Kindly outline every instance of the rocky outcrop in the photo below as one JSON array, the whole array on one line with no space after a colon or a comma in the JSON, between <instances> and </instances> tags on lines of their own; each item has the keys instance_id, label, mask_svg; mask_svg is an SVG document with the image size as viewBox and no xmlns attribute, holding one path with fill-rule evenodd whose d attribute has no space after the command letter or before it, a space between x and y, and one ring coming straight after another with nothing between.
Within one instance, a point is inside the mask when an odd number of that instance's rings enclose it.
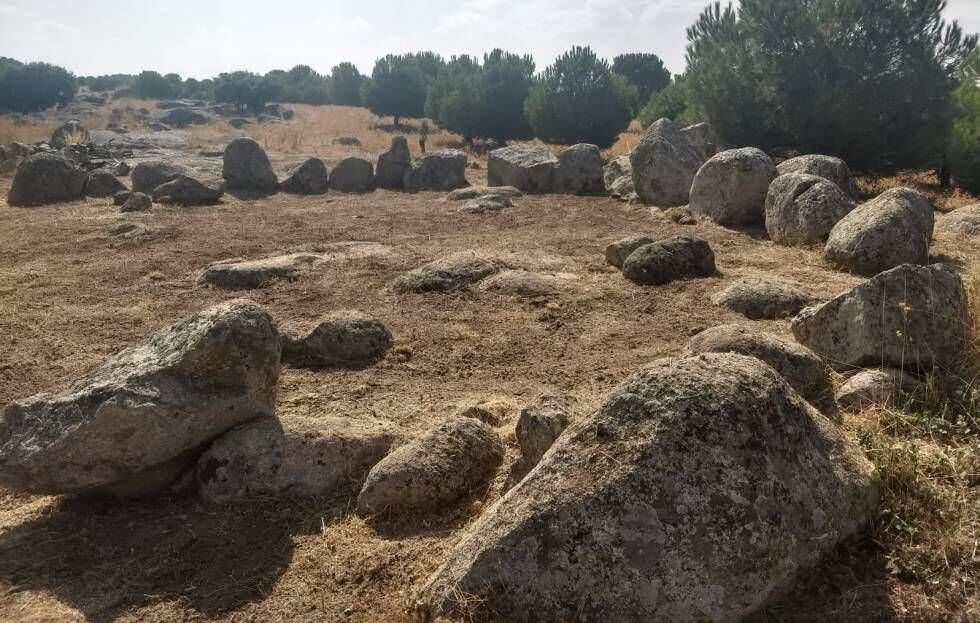
<instances>
[{"instance_id":1,"label":"rocky outcrop","mask_svg":"<svg viewBox=\"0 0 980 623\"><path fill-rule=\"evenodd\" d=\"M608 245L605 252L605 258L608 264L622 270L626 260L634 251L648 244L656 242L655 237L644 235L638 235L622 239Z\"/></svg>"},{"instance_id":2,"label":"rocky outcrop","mask_svg":"<svg viewBox=\"0 0 980 623\"><path fill-rule=\"evenodd\" d=\"M330 188L345 193L365 193L374 189L374 177L373 164L361 158L350 157L340 161L330 173Z\"/></svg>"},{"instance_id":3,"label":"rocky outcrop","mask_svg":"<svg viewBox=\"0 0 980 623\"><path fill-rule=\"evenodd\" d=\"M515 431L516 437L521 450L521 459L523 470L528 471L538 464L544 455L571 423L571 405L567 398L555 396L543 396L523 409L519 416Z\"/></svg>"},{"instance_id":4,"label":"rocky outcrop","mask_svg":"<svg viewBox=\"0 0 980 623\"><path fill-rule=\"evenodd\" d=\"M114 172L104 169L98 169L88 173L84 194L88 197L102 198L114 196L116 193L128 190L126 186L117 178Z\"/></svg>"},{"instance_id":5,"label":"rocky outcrop","mask_svg":"<svg viewBox=\"0 0 980 623\"><path fill-rule=\"evenodd\" d=\"M661 119L651 125L645 132L640 142L630 154L634 189L640 199L649 204L664 207L678 206L688 203L694 178L704 161L698 152L673 122L667 119Z\"/></svg>"},{"instance_id":6,"label":"rocky outcrop","mask_svg":"<svg viewBox=\"0 0 980 623\"><path fill-rule=\"evenodd\" d=\"M443 257L406 273L392 281L392 289L397 292L408 293L445 292L462 289L496 273L502 268L500 263L490 258L470 252L461 252Z\"/></svg>"},{"instance_id":7,"label":"rocky outcrop","mask_svg":"<svg viewBox=\"0 0 980 623\"><path fill-rule=\"evenodd\" d=\"M403 185L406 191L413 192L426 190L437 191L446 191L466 186L468 183L465 176L467 157L464 152L457 150L444 150L424 154L414 160L405 171L403 178Z\"/></svg>"},{"instance_id":8,"label":"rocky outcrop","mask_svg":"<svg viewBox=\"0 0 980 623\"><path fill-rule=\"evenodd\" d=\"M329 173L323 161L318 158L310 158L290 172L287 178L280 183L280 190L289 194L306 195L320 195L329 191Z\"/></svg>"},{"instance_id":9,"label":"rocky outcrop","mask_svg":"<svg viewBox=\"0 0 980 623\"><path fill-rule=\"evenodd\" d=\"M794 285L776 280L753 277L746 277L738 280L711 298L714 304L744 315L748 318L754 320L787 318L794 316L806 307L816 303L817 299Z\"/></svg>"},{"instance_id":10,"label":"rocky outcrop","mask_svg":"<svg viewBox=\"0 0 980 623\"><path fill-rule=\"evenodd\" d=\"M7 196L8 205L17 207L34 206L78 200L82 198L88 177L87 173L65 157L54 153L38 153L24 159L18 166Z\"/></svg>"},{"instance_id":11,"label":"rocky outcrop","mask_svg":"<svg viewBox=\"0 0 980 623\"><path fill-rule=\"evenodd\" d=\"M813 244L823 244L835 225L855 208L855 203L840 187L825 178L803 173L789 173L776 178L769 188L765 204L765 222L767 231L771 239L778 244L787 246Z\"/></svg>"},{"instance_id":12,"label":"rocky outcrop","mask_svg":"<svg viewBox=\"0 0 980 623\"><path fill-rule=\"evenodd\" d=\"M738 325L730 324L711 328L696 335L688 342L685 353L693 355L712 353L734 353L758 358L772 367L805 399L819 407L833 404L831 370L818 355L801 345L773 334Z\"/></svg>"},{"instance_id":13,"label":"rocky outcrop","mask_svg":"<svg viewBox=\"0 0 980 623\"><path fill-rule=\"evenodd\" d=\"M678 236L669 239L642 246L629 255L623 265L623 275L631 281L640 285L662 285L674 280L710 276L716 273L714 254L706 240L693 236Z\"/></svg>"},{"instance_id":14,"label":"rocky outcrop","mask_svg":"<svg viewBox=\"0 0 980 623\"><path fill-rule=\"evenodd\" d=\"M359 516L367 516L383 512L402 512L431 513L443 510L486 484L503 460L504 447L496 432L488 425L474 418L452 417L412 442L398 448L377 464L370 472L358 497L356 511Z\"/></svg>"},{"instance_id":15,"label":"rocky outcrop","mask_svg":"<svg viewBox=\"0 0 980 623\"><path fill-rule=\"evenodd\" d=\"M493 187L481 186L471 186L464 188L454 190L448 194L447 199L453 202L466 201L486 197L496 197L510 199L521 197L524 194L519 190L510 186Z\"/></svg>"},{"instance_id":16,"label":"rocky outcrop","mask_svg":"<svg viewBox=\"0 0 980 623\"><path fill-rule=\"evenodd\" d=\"M632 172L632 167L629 155L624 155L613 158L604 166L603 171L604 186L612 197L624 199L634 194L634 190Z\"/></svg>"},{"instance_id":17,"label":"rocky outcrop","mask_svg":"<svg viewBox=\"0 0 980 623\"><path fill-rule=\"evenodd\" d=\"M392 138L390 149L379 156L375 174L377 187L385 189L397 189L403 187L405 173L412 161L411 155L407 140L403 135Z\"/></svg>"},{"instance_id":18,"label":"rocky outcrop","mask_svg":"<svg viewBox=\"0 0 980 623\"><path fill-rule=\"evenodd\" d=\"M233 301L210 309L161 330L134 347L122 351L64 389L37 395L6 407L0 427L0 483L10 488L37 493L79 493L107 491L123 495L153 493L169 485L213 440L242 423L274 414L281 353L280 336L270 316L261 308L247 301Z\"/></svg>"},{"instance_id":19,"label":"rocky outcrop","mask_svg":"<svg viewBox=\"0 0 980 623\"><path fill-rule=\"evenodd\" d=\"M764 152L754 147L723 151L709 159L697 172L690 190L690 209L693 214L707 217L719 224L727 226L750 225L764 222L766 198L769 187L776 175L776 166Z\"/></svg>"},{"instance_id":20,"label":"rocky outcrop","mask_svg":"<svg viewBox=\"0 0 980 623\"><path fill-rule=\"evenodd\" d=\"M131 174L132 190L150 195L159 186L184 175L190 176L194 174L188 168L175 162L158 160L143 162L136 165Z\"/></svg>"},{"instance_id":21,"label":"rocky outcrop","mask_svg":"<svg viewBox=\"0 0 980 623\"><path fill-rule=\"evenodd\" d=\"M856 182L847 164L839 158L822 155L804 155L784 161L778 165L778 175L784 175L792 173L808 174L818 176L828 180L835 184L853 199L857 199L859 195Z\"/></svg>"},{"instance_id":22,"label":"rocky outcrop","mask_svg":"<svg viewBox=\"0 0 980 623\"><path fill-rule=\"evenodd\" d=\"M559 157L554 169L553 180L553 191L560 194L583 195L599 195L605 193L605 186L603 178L603 163L600 151L596 145L586 144L577 144L566 148Z\"/></svg>"},{"instance_id":23,"label":"rocky outcrop","mask_svg":"<svg viewBox=\"0 0 980 623\"><path fill-rule=\"evenodd\" d=\"M348 492L359 489L368 471L384 457L400 437L400 432L390 424L367 418L318 417L314 422L289 421L284 427L276 418L263 418L241 425L217 439L196 463L195 480L199 496L209 503L220 504L257 498L309 497Z\"/></svg>"},{"instance_id":24,"label":"rocky outcrop","mask_svg":"<svg viewBox=\"0 0 980 623\"><path fill-rule=\"evenodd\" d=\"M169 204L189 207L196 206L214 205L219 202L225 191L225 182L215 177L194 177L182 175L170 181L156 187L151 196L154 203Z\"/></svg>"},{"instance_id":25,"label":"rocky outcrop","mask_svg":"<svg viewBox=\"0 0 980 623\"><path fill-rule=\"evenodd\" d=\"M224 150L223 163L223 176L230 192L273 194L278 188L278 181L267 155L260 145L253 139L246 137L241 137L232 141Z\"/></svg>"},{"instance_id":26,"label":"rocky outcrop","mask_svg":"<svg viewBox=\"0 0 980 623\"><path fill-rule=\"evenodd\" d=\"M980 204L976 204L958 208L939 217L936 222L936 230L957 235L970 236L980 236Z\"/></svg>"},{"instance_id":27,"label":"rocky outcrop","mask_svg":"<svg viewBox=\"0 0 980 623\"><path fill-rule=\"evenodd\" d=\"M718 146L719 142L715 136L712 126L705 122L682 128L681 134L688 140L698 153L703 160L707 160L717 154L719 150Z\"/></svg>"},{"instance_id":28,"label":"rocky outcrop","mask_svg":"<svg viewBox=\"0 0 980 623\"><path fill-rule=\"evenodd\" d=\"M824 249L826 259L832 264L850 272L865 276L871 276L905 263L924 265L928 263L930 242L933 234L934 222L933 208L922 193L906 188L897 188L885 192L877 198L857 207L835 225L831 231Z\"/></svg>"},{"instance_id":29,"label":"rocky outcrop","mask_svg":"<svg viewBox=\"0 0 980 623\"><path fill-rule=\"evenodd\" d=\"M885 272L821 305L805 309L793 320L792 327L796 339L820 355L836 368L888 366L931 372L935 366L942 370L955 369L961 362L969 340L969 310L967 297L960 276L948 265L936 264L929 266L903 265Z\"/></svg>"},{"instance_id":30,"label":"rocky outcrop","mask_svg":"<svg viewBox=\"0 0 980 623\"><path fill-rule=\"evenodd\" d=\"M800 572L814 565L864 525L875 512L877 496L871 463L834 425L801 399L773 369L756 359L726 353L696 357L660 360L631 377L592 415L573 423L539 465L472 525L443 564L423 585L413 600L415 613L422 620L468 616L480 621L495 618L517 621L740 621L791 587Z\"/></svg>"},{"instance_id":31,"label":"rocky outcrop","mask_svg":"<svg viewBox=\"0 0 980 623\"><path fill-rule=\"evenodd\" d=\"M253 260L232 259L215 262L204 269L198 279L199 283L211 285L230 290L241 290L254 289L276 280L288 280L297 278L305 271L313 268L323 260L322 255L311 253L294 253Z\"/></svg>"},{"instance_id":32,"label":"rocky outcrop","mask_svg":"<svg viewBox=\"0 0 980 623\"><path fill-rule=\"evenodd\" d=\"M292 365L317 368L326 367L357 367L374 363L382 359L394 344L392 334L382 321L357 311L334 312L318 323L314 329L302 336L296 336L286 333L283 346L283 362Z\"/></svg>"},{"instance_id":33,"label":"rocky outcrop","mask_svg":"<svg viewBox=\"0 0 980 623\"><path fill-rule=\"evenodd\" d=\"M491 151L488 157L488 186L512 186L525 193L536 194L553 192L554 171L558 161L550 152L547 147L524 145L516 145Z\"/></svg>"}]
</instances>

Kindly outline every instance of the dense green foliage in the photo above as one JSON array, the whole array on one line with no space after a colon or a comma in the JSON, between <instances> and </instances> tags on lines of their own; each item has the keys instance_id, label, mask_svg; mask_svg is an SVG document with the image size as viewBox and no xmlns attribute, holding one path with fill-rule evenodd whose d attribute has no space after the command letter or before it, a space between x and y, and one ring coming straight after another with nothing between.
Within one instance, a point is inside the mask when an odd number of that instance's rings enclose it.
<instances>
[{"instance_id":1,"label":"dense green foliage","mask_svg":"<svg viewBox=\"0 0 980 623\"><path fill-rule=\"evenodd\" d=\"M242 113L246 111L256 114L261 113L266 104L278 96L280 87L275 80L244 71L220 74L215 80L215 97L218 102L223 102L235 104Z\"/></svg>"},{"instance_id":2,"label":"dense green foliage","mask_svg":"<svg viewBox=\"0 0 980 623\"><path fill-rule=\"evenodd\" d=\"M364 82L362 93L363 103L377 116L392 116L397 127L402 117L418 118L424 116L425 104L429 87L435 80L444 63L441 57L430 52L424 52L416 54L390 55L376 61L370 80Z\"/></svg>"},{"instance_id":3,"label":"dense green foliage","mask_svg":"<svg viewBox=\"0 0 980 623\"><path fill-rule=\"evenodd\" d=\"M611 145L622 131L628 127L631 119L631 92L624 78L612 72L607 61L599 59L589 47L574 47L557 59L555 63L547 68L531 88L525 104L525 112L535 135L545 141L568 144L585 142L604 147Z\"/></svg>"},{"instance_id":4,"label":"dense green foliage","mask_svg":"<svg viewBox=\"0 0 980 623\"><path fill-rule=\"evenodd\" d=\"M739 7L711 5L688 31L687 71L692 98L727 144L790 148L839 155L855 166L889 168L934 166L940 161L953 114L952 92L956 85L954 73L977 39L964 36L957 24L943 21L944 0L741 0Z\"/></svg>"},{"instance_id":5,"label":"dense green foliage","mask_svg":"<svg viewBox=\"0 0 980 623\"><path fill-rule=\"evenodd\" d=\"M330 78L321 75L310 67L306 65L297 65L288 71L274 70L267 73L263 79L272 84L276 99L284 102L320 105L330 103Z\"/></svg>"},{"instance_id":6,"label":"dense green foliage","mask_svg":"<svg viewBox=\"0 0 980 623\"><path fill-rule=\"evenodd\" d=\"M656 93L667 87L671 81L671 75L660 57L652 53L630 53L616 56L613 60L612 71L624 77L629 85L636 90L636 104L634 108L638 109Z\"/></svg>"},{"instance_id":7,"label":"dense green foliage","mask_svg":"<svg viewBox=\"0 0 980 623\"><path fill-rule=\"evenodd\" d=\"M685 76L681 75L676 77L668 86L653 95L648 102L639 113L639 119L641 126L645 128L661 118L668 118L682 126L692 125L703 121L703 116L692 99Z\"/></svg>"},{"instance_id":8,"label":"dense green foliage","mask_svg":"<svg viewBox=\"0 0 980 623\"><path fill-rule=\"evenodd\" d=\"M331 76L331 103L344 106L361 106L361 93L364 77L353 63L345 62L332 67Z\"/></svg>"},{"instance_id":9,"label":"dense green foliage","mask_svg":"<svg viewBox=\"0 0 980 623\"><path fill-rule=\"evenodd\" d=\"M74 97L78 87L75 76L63 68L45 63L34 63L24 64L12 59L0 57L0 111L21 112L41 111L56 105L64 105Z\"/></svg>"},{"instance_id":10,"label":"dense green foliage","mask_svg":"<svg viewBox=\"0 0 980 623\"><path fill-rule=\"evenodd\" d=\"M491 138L501 141L530 138L531 132L526 120L523 107L533 80L534 63L530 56L521 56L496 49L484 56L482 65L477 58L468 56L454 57L441 70L429 90L425 108L426 115L438 123L440 127L463 135L465 141L470 143L475 136Z\"/></svg>"},{"instance_id":11,"label":"dense green foliage","mask_svg":"<svg viewBox=\"0 0 980 623\"><path fill-rule=\"evenodd\" d=\"M949 170L955 182L970 192L976 194L980 194L980 50L975 50L961 71L962 83L954 94L958 114L954 122L949 142L948 155Z\"/></svg>"}]
</instances>

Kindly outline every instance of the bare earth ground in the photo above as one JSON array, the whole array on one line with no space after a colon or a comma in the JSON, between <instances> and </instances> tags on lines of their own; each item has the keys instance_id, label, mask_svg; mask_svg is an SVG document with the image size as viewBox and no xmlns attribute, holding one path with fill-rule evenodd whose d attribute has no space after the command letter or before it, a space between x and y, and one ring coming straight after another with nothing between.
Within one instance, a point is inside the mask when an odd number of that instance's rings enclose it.
<instances>
[{"instance_id":1,"label":"bare earth ground","mask_svg":"<svg viewBox=\"0 0 980 623\"><path fill-rule=\"evenodd\" d=\"M219 207L184 209L155 206L151 213L122 215L104 199L30 209L8 208L4 200L10 179L0 183L0 405L63 383L173 320L240 295L196 285L196 273L210 262L235 257L253 258L344 241L372 241L391 249L381 256L327 265L323 273L245 293L285 324L308 325L332 310L359 309L384 319L397 339L394 352L379 366L362 371L282 371L278 411L284 420L374 416L398 423L411 438L450 414L461 400L496 399L511 462L517 454L513 430L520 407L544 392L574 395L578 414L586 414L631 371L654 359L679 353L688 337L716 324L750 321L712 305L709 296L743 275L771 275L799 282L816 294L830 298L861 281L826 267L818 250L776 247L762 233L729 230L707 223L682 227L650 209L605 198L525 197L513 209L494 216L459 215L437 193L406 194L380 191L364 196L276 197L252 201L227 197ZM214 509L183 498L127 502L24 496L0 489L0 621L403 621L412 588L436 568L470 522L497 497L508 470L505 464L495 484L457 507L424 519L367 522L350 514L355 490L327 499L255 503ZM967 620L980 611L969 595L954 610L932 598L928 585L905 578L888 565L888 549L868 535L842 547L838 555L802 579L800 589L759 620L947 620L958 613ZM551 300L529 301L476 291L445 295L395 295L384 287L398 274L439 256L466 249L507 256L539 271L563 274L565 289ZM638 232L663 237L690 232L706 238L715 250L720 276L650 288L634 286L604 264L607 243ZM980 241L939 236L932 251L936 259L960 264L966 274L980 275ZM297 138L270 148L340 157L342 149L291 124ZM353 126L365 153L383 149L391 135ZM143 223L149 232L132 240L109 233L123 223ZM200 146L228 139L222 129L195 130ZM757 326L788 335L788 321L765 321ZM469 171L473 183L485 180L485 168ZM272 154L279 163L296 157Z\"/></svg>"}]
</instances>

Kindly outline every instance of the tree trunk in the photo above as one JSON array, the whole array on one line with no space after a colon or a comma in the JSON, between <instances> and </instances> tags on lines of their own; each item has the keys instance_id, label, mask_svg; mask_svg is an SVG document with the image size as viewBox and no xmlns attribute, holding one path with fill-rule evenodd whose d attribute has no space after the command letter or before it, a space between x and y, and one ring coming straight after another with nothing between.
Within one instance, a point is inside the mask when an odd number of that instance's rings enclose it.
<instances>
[{"instance_id":1,"label":"tree trunk","mask_svg":"<svg viewBox=\"0 0 980 623\"><path fill-rule=\"evenodd\" d=\"M394 117L394 124L395 128L401 127L400 126L400 116L396 115Z\"/></svg>"}]
</instances>

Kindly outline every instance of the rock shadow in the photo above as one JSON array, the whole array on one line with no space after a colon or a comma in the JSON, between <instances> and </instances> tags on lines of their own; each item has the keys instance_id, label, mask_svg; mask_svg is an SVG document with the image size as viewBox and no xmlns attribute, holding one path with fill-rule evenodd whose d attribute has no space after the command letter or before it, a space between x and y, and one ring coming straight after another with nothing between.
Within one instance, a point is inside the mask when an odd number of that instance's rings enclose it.
<instances>
[{"instance_id":1,"label":"rock shadow","mask_svg":"<svg viewBox=\"0 0 980 623\"><path fill-rule=\"evenodd\" d=\"M112 621L130 609L179 599L207 618L225 613L266 596L291 563L293 552L293 535L319 532L322 520L332 523L343 517L344 507L325 509L314 500L252 502L219 508L205 507L192 498L170 498L157 501L127 501L114 499L62 498L45 515L12 528L0 535L0 578L18 590L47 591L94 622Z\"/></svg>"}]
</instances>

